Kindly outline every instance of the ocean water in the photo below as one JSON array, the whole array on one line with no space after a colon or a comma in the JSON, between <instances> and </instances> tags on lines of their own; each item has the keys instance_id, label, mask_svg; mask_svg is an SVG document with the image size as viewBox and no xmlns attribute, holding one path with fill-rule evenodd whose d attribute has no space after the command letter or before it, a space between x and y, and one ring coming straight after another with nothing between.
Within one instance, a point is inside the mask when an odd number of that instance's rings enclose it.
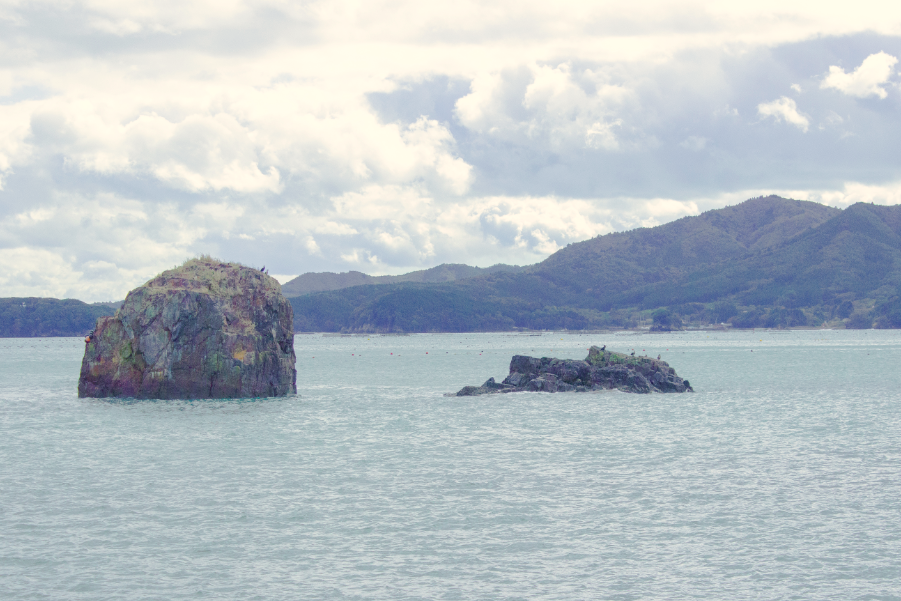
<instances>
[{"instance_id":1,"label":"ocean water","mask_svg":"<svg viewBox=\"0 0 901 601\"><path fill-rule=\"evenodd\" d=\"M77 399L76 388L83 344L79 339L0 339L0 599L121 600L240 599L901 599L901 331L759 331L755 332L647 334L494 334L345 337L297 335L298 397L239 401L150 401ZM659 352L698 392L682 395L520 393L469 398L442 395L505 374L512 354L583 358L591 343L656 356Z\"/></svg>"}]
</instances>

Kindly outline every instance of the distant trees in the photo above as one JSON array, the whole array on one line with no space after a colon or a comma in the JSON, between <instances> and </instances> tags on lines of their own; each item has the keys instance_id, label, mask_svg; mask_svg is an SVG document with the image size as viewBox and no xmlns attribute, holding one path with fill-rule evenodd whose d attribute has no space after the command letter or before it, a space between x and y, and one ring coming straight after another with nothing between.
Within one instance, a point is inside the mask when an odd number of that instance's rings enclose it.
<instances>
[{"instance_id":1,"label":"distant trees","mask_svg":"<svg viewBox=\"0 0 901 601\"><path fill-rule=\"evenodd\" d=\"M849 300L845 300L837 307L836 312L837 317L844 319L850 317L853 312L854 308L853 303Z\"/></svg>"},{"instance_id":2,"label":"distant trees","mask_svg":"<svg viewBox=\"0 0 901 601\"><path fill-rule=\"evenodd\" d=\"M111 307L103 305L89 305L77 299L30 298L0 298L0 337L82 336L94 328L98 317L115 313Z\"/></svg>"},{"instance_id":3,"label":"distant trees","mask_svg":"<svg viewBox=\"0 0 901 601\"><path fill-rule=\"evenodd\" d=\"M729 319L738 315L738 309L734 302L726 301L720 301L713 304L711 311L711 321L714 323L726 323Z\"/></svg>"},{"instance_id":4,"label":"distant trees","mask_svg":"<svg viewBox=\"0 0 901 601\"><path fill-rule=\"evenodd\" d=\"M651 331L669 331L681 329L682 325L681 321L678 316L668 309L662 308L652 312L652 322Z\"/></svg>"},{"instance_id":5,"label":"distant trees","mask_svg":"<svg viewBox=\"0 0 901 601\"><path fill-rule=\"evenodd\" d=\"M889 328L901 328L901 296L894 296L889 299L877 305L875 310L876 316L875 327L882 329Z\"/></svg>"},{"instance_id":6,"label":"distant trees","mask_svg":"<svg viewBox=\"0 0 901 601\"><path fill-rule=\"evenodd\" d=\"M802 310L797 308L791 309L784 307L772 307L767 310L759 308L753 308L738 315L732 321L732 325L737 328L774 328L797 327L810 325L808 317Z\"/></svg>"},{"instance_id":7,"label":"distant trees","mask_svg":"<svg viewBox=\"0 0 901 601\"><path fill-rule=\"evenodd\" d=\"M782 307L779 307L770 309L763 321L763 325L768 328L791 327L808 326L808 320L804 312L796 308L791 309Z\"/></svg>"},{"instance_id":8,"label":"distant trees","mask_svg":"<svg viewBox=\"0 0 901 601\"><path fill-rule=\"evenodd\" d=\"M751 328L762 327L764 314L759 308L753 308L743 312L737 316L732 321L732 325L737 328Z\"/></svg>"},{"instance_id":9,"label":"distant trees","mask_svg":"<svg viewBox=\"0 0 901 601\"><path fill-rule=\"evenodd\" d=\"M872 315L868 312L858 312L851 315L846 324L846 329L868 329L872 327L873 323Z\"/></svg>"}]
</instances>

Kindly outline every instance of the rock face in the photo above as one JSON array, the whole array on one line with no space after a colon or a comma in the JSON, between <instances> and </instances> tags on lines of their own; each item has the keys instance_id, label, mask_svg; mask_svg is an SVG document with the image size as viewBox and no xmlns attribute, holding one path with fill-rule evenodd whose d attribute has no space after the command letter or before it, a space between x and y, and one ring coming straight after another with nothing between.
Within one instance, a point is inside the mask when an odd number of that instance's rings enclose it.
<instances>
[{"instance_id":1,"label":"rock face","mask_svg":"<svg viewBox=\"0 0 901 601\"><path fill-rule=\"evenodd\" d=\"M180 267L163 273L130 293L116 315L98 318L96 330L87 342L78 387L79 397L130 397L148 399L238 398L280 396L296 393L296 378L292 308L275 279L257 270L212 259L191 259Z\"/></svg>"},{"instance_id":2,"label":"rock face","mask_svg":"<svg viewBox=\"0 0 901 601\"><path fill-rule=\"evenodd\" d=\"M484 394L528 391L559 392L585 392L594 390L617 389L627 392L643 393L660 392L686 392L693 391L688 381L677 376L674 370L664 361L612 352L593 346L586 360L564 360L553 358L536 358L519 355L513 357L510 364L510 373L502 383L496 383L492 377L481 386L465 386L455 396L474 396Z\"/></svg>"}]
</instances>

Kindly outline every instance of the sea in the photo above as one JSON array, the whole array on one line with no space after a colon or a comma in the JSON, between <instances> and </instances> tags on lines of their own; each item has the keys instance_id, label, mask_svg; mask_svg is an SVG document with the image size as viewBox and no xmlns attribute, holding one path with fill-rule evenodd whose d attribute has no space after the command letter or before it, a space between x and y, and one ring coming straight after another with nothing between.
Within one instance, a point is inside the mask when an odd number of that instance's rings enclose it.
<instances>
[{"instance_id":1,"label":"sea","mask_svg":"<svg viewBox=\"0 0 901 601\"><path fill-rule=\"evenodd\" d=\"M673 333L586 332L390 335L296 335L298 395L284 398L178 401L78 398L76 388L85 343L76 338L0 339L0 600L594 599L817 600L899 600L901 590L901 331L759 330ZM696 389L687 394L523 393L469 397L444 395L506 375L512 354L584 359L591 344L663 359Z\"/></svg>"}]
</instances>

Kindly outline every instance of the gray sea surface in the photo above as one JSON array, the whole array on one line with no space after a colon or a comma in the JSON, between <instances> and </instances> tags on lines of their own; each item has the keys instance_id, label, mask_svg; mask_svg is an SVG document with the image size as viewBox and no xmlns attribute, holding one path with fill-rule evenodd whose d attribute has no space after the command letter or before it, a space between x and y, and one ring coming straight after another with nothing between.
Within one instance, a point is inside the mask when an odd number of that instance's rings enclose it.
<instances>
[{"instance_id":1,"label":"gray sea surface","mask_svg":"<svg viewBox=\"0 0 901 601\"><path fill-rule=\"evenodd\" d=\"M817 331L647 334L482 334L383 336L297 335L298 397L237 401L153 401L78 399L76 387L84 345L80 339L0 339L0 600L361 599L901 599L901 331ZM663 358L695 387L694 394L526 393L455 398L443 394L506 375L512 354L584 358L591 343Z\"/></svg>"}]
</instances>

